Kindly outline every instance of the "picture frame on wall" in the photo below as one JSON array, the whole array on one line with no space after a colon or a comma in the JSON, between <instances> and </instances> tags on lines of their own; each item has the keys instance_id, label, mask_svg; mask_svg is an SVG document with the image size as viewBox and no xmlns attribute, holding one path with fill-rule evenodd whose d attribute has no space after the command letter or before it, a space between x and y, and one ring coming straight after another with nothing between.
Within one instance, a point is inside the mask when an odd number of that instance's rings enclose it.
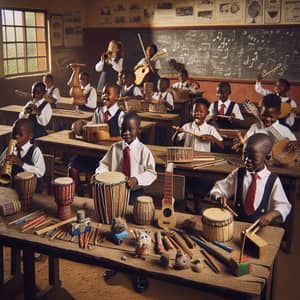
<instances>
[{"instance_id":1,"label":"picture frame on wall","mask_svg":"<svg viewBox=\"0 0 300 300\"><path fill-rule=\"evenodd\" d=\"M50 30L51 46L54 47L63 47L64 36L63 35L63 16L61 15L52 15L50 18Z\"/></svg>"}]
</instances>

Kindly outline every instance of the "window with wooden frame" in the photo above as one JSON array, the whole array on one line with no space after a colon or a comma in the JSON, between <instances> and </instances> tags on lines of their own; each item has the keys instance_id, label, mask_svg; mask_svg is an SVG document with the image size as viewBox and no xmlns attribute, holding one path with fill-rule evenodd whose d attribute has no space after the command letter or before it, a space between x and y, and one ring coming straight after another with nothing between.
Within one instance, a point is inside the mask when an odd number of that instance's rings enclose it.
<instances>
[{"instance_id":1,"label":"window with wooden frame","mask_svg":"<svg viewBox=\"0 0 300 300\"><path fill-rule=\"evenodd\" d=\"M1 9L1 24L2 30L1 34L2 46L2 50L0 53L3 63L0 70L1 75L6 77L48 72L49 68L48 55L47 28L45 11L12 9Z\"/></svg>"}]
</instances>

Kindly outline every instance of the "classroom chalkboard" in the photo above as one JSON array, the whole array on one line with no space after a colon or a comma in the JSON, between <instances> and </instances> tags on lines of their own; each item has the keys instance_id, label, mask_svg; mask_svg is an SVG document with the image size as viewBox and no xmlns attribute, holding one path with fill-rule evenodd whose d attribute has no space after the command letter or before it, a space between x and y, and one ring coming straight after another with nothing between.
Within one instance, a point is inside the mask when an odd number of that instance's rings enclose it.
<instances>
[{"instance_id":1,"label":"classroom chalkboard","mask_svg":"<svg viewBox=\"0 0 300 300\"><path fill-rule=\"evenodd\" d=\"M215 78L220 78L255 79L257 74L271 69L276 65L280 63L282 66L270 76L265 78L276 78L281 77L291 80L300 80L300 27L295 26L293 27L278 27L226 29L217 28L215 29L184 29L168 30L158 29L154 30L146 29L141 30L131 29L123 29L120 34L125 50L125 68L132 68L143 55L136 33L140 32L145 45L151 42L155 43L158 48L167 48L167 54L161 57L161 74L174 75L177 73L168 61L175 59L178 63L183 63L191 76Z\"/></svg>"}]
</instances>

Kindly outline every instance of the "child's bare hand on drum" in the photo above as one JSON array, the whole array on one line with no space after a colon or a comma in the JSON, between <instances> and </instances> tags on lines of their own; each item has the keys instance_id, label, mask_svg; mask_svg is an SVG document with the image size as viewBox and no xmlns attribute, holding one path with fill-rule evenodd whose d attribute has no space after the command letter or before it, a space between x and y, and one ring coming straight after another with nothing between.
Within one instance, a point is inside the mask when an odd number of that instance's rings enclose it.
<instances>
[{"instance_id":1,"label":"child's bare hand on drum","mask_svg":"<svg viewBox=\"0 0 300 300\"><path fill-rule=\"evenodd\" d=\"M130 189L134 189L138 184L137 178L135 177L130 177L127 182L128 185Z\"/></svg>"}]
</instances>

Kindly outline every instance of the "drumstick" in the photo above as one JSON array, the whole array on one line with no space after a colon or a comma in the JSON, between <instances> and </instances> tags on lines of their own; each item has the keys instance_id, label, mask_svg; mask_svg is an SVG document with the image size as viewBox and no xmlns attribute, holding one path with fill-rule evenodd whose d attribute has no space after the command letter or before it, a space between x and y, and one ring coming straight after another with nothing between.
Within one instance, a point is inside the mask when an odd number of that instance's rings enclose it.
<instances>
[{"instance_id":1,"label":"drumstick","mask_svg":"<svg viewBox=\"0 0 300 300\"><path fill-rule=\"evenodd\" d=\"M262 74L262 77L265 77L269 75L274 72L281 67L282 67L282 64L281 63L277 65L270 70L265 73Z\"/></svg>"},{"instance_id":2,"label":"drumstick","mask_svg":"<svg viewBox=\"0 0 300 300\"><path fill-rule=\"evenodd\" d=\"M14 224L15 223L17 225L23 222L32 216L33 216L38 213L44 210L45 209L40 209L38 210L37 210L22 217L14 220L8 223L8 225Z\"/></svg>"},{"instance_id":3,"label":"drumstick","mask_svg":"<svg viewBox=\"0 0 300 300\"><path fill-rule=\"evenodd\" d=\"M203 255L213 266L217 271L218 273L221 272L220 266L219 265L213 257L207 253L207 251L203 249L200 249L200 250Z\"/></svg>"},{"instance_id":4,"label":"drumstick","mask_svg":"<svg viewBox=\"0 0 300 300\"><path fill-rule=\"evenodd\" d=\"M156 243L155 247L156 251L158 254L162 254L165 250L162 242L161 232L160 231L156 231L158 232L155 232L155 237Z\"/></svg>"},{"instance_id":5,"label":"drumstick","mask_svg":"<svg viewBox=\"0 0 300 300\"><path fill-rule=\"evenodd\" d=\"M174 249L174 246L173 245L167 236L163 236L162 240L163 240L164 245L167 251L170 250Z\"/></svg>"},{"instance_id":6,"label":"drumstick","mask_svg":"<svg viewBox=\"0 0 300 300\"><path fill-rule=\"evenodd\" d=\"M49 240L52 240L56 238L62 231L63 230L57 230L57 232L50 237Z\"/></svg>"},{"instance_id":7,"label":"drumstick","mask_svg":"<svg viewBox=\"0 0 300 300\"><path fill-rule=\"evenodd\" d=\"M239 264L241 263L244 250L246 237L247 232L245 231L244 231L242 243L241 251L240 251Z\"/></svg>"},{"instance_id":8,"label":"drumstick","mask_svg":"<svg viewBox=\"0 0 300 300\"><path fill-rule=\"evenodd\" d=\"M259 223L260 221L260 219L257 219L250 227L245 230L246 232L247 233L254 229Z\"/></svg>"},{"instance_id":9,"label":"drumstick","mask_svg":"<svg viewBox=\"0 0 300 300\"><path fill-rule=\"evenodd\" d=\"M94 245L97 245L99 237L101 231L101 227L102 225L103 224L99 223L98 222L95 235L94 240Z\"/></svg>"},{"instance_id":10,"label":"drumstick","mask_svg":"<svg viewBox=\"0 0 300 300\"><path fill-rule=\"evenodd\" d=\"M187 244L190 249L193 249L194 248L196 244L195 243L186 233L182 232L181 234L183 238Z\"/></svg>"},{"instance_id":11,"label":"drumstick","mask_svg":"<svg viewBox=\"0 0 300 300\"><path fill-rule=\"evenodd\" d=\"M226 203L225 208L229 211L236 217L238 217L238 214L227 204Z\"/></svg>"},{"instance_id":12,"label":"drumstick","mask_svg":"<svg viewBox=\"0 0 300 300\"><path fill-rule=\"evenodd\" d=\"M77 220L77 217L75 216L73 217L72 217L68 219L57 223L53 225L47 227L40 230L35 231L35 234L40 235L41 235L49 231L54 229L59 228L59 227L69 223Z\"/></svg>"},{"instance_id":13,"label":"drumstick","mask_svg":"<svg viewBox=\"0 0 300 300\"><path fill-rule=\"evenodd\" d=\"M191 135L196 137L200 138L204 135L199 135L189 131L183 130L179 133L183 133ZM173 126L171 127L177 131L178 128L181 128L178 126Z\"/></svg>"},{"instance_id":14,"label":"drumstick","mask_svg":"<svg viewBox=\"0 0 300 300\"><path fill-rule=\"evenodd\" d=\"M193 254L190 250L186 245L184 240L175 232L176 233L172 234L172 237L176 242L182 249L182 250L192 258L193 256Z\"/></svg>"},{"instance_id":15,"label":"drumstick","mask_svg":"<svg viewBox=\"0 0 300 300\"><path fill-rule=\"evenodd\" d=\"M37 225L41 223L42 222L44 222L47 217L48 216L42 215L44 216L39 216L41 217L37 218L32 222L28 224L24 225L21 231L21 232L25 232L33 228Z\"/></svg>"}]
</instances>

